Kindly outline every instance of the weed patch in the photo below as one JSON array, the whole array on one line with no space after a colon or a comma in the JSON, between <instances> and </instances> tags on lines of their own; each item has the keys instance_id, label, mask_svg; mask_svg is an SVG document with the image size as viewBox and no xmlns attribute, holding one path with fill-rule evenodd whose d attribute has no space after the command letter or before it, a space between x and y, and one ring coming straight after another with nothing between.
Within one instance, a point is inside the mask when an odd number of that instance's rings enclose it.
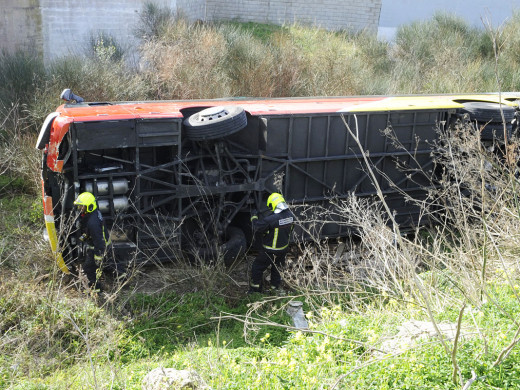
<instances>
[{"instance_id":1,"label":"weed patch","mask_svg":"<svg viewBox=\"0 0 520 390\"><path fill-rule=\"evenodd\" d=\"M244 323L228 318L232 315L242 316L247 313L249 300L245 299L229 304L220 296L207 297L204 293L190 293L181 295L174 293L167 293L158 295L136 295L128 302L134 321L128 333L133 337L137 337L144 342L144 346L151 354L163 350L170 353L194 342L200 345L213 346L224 345L228 348L237 348L247 346L247 342L244 337ZM270 326L257 331L258 336L253 339L257 341L269 332L269 336L262 341L274 345L279 345L286 340L288 332L275 326ZM274 303L262 308L261 314L268 316L275 325L279 320L282 324L287 323L288 318L277 310ZM224 314L226 318L221 318Z\"/></svg>"}]
</instances>

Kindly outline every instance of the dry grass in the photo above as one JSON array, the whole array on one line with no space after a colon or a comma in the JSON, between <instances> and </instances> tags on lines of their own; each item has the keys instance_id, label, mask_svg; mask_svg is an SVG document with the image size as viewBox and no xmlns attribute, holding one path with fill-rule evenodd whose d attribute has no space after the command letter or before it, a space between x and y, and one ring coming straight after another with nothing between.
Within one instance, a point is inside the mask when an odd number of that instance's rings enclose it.
<instances>
[{"instance_id":1,"label":"dry grass","mask_svg":"<svg viewBox=\"0 0 520 390\"><path fill-rule=\"evenodd\" d=\"M317 238L301 245L286 278L295 290L309 297L318 297L319 302L326 298L331 303L341 301L355 310L365 307L365 300L371 301L376 296L389 297L440 312L448 302L478 306L488 300L487 283L491 280L501 280L513 287L520 273L520 264L517 259L520 242L520 213L517 190L520 183L516 176L516 165L511 166L499 149L485 148L481 143L478 135L471 126L465 126L443 136L437 150L438 175L426 203L421 201L422 214L429 217L433 224L412 232L401 232L388 215L383 199L369 201L353 197L343 200L332 200L335 206L327 209L307 207L306 229L309 221L323 222L334 220L357 233L349 240L341 239L341 243L321 241ZM508 149L511 153L518 150L517 140L511 140ZM366 170L375 169L367 165Z\"/></svg>"},{"instance_id":2,"label":"dry grass","mask_svg":"<svg viewBox=\"0 0 520 390\"><path fill-rule=\"evenodd\" d=\"M221 72L221 64L225 56L225 44L221 36L215 29L191 24L181 19L177 23L170 25L160 39L151 41L144 44L142 51L145 77L154 88L154 98L163 99L212 98L229 95L231 91L228 87L227 76Z\"/></svg>"},{"instance_id":3,"label":"dry grass","mask_svg":"<svg viewBox=\"0 0 520 390\"><path fill-rule=\"evenodd\" d=\"M0 174L10 176L14 178L21 178L23 182L27 184L29 190L37 194L37 189L40 185L40 179L38 170L41 163L39 153L34 147L36 140L35 134L30 132L32 123L20 115L20 107L15 104L10 108L0 107L0 117L2 120L0 123Z\"/></svg>"}]
</instances>

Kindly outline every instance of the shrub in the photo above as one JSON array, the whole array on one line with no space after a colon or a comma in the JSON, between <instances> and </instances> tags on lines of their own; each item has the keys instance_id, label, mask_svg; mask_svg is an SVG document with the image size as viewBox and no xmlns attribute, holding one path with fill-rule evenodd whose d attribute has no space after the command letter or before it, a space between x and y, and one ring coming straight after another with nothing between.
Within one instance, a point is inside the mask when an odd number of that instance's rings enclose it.
<instances>
[{"instance_id":1,"label":"shrub","mask_svg":"<svg viewBox=\"0 0 520 390\"><path fill-rule=\"evenodd\" d=\"M163 35L168 26L174 18L174 15L172 11L169 7L162 7L152 2L146 2L143 6L137 27L135 29L135 34L137 38L147 41L156 39Z\"/></svg>"},{"instance_id":2,"label":"shrub","mask_svg":"<svg viewBox=\"0 0 520 390\"><path fill-rule=\"evenodd\" d=\"M17 104L21 106L30 103L34 97L34 88L41 83L44 78L45 70L41 57L35 53L23 51L18 51L13 54L9 54L5 52L0 53L0 108L8 109Z\"/></svg>"},{"instance_id":3,"label":"shrub","mask_svg":"<svg viewBox=\"0 0 520 390\"><path fill-rule=\"evenodd\" d=\"M254 38L252 33L233 26L224 24L218 27L218 31L222 38L225 44L224 49L225 50L220 67L220 71L225 73L229 82L230 92L236 96L264 96L268 97L276 95L279 82L276 77L275 67L276 61L274 53L268 49L268 47L260 41Z\"/></svg>"},{"instance_id":4,"label":"shrub","mask_svg":"<svg viewBox=\"0 0 520 390\"><path fill-rule=\"evenodd\" d=\"M114 37L106 33L100 32L100 33L91 35L89 41L87 48L87 55L93 59L105 62L118 62L123 59L125 54L125 50Z\"/></svg>"},{"instance_id":5,"label":"shrub","mask_svg":"<svg viewBox=\"0 0 520 390\"><path fill-rule=\"evenodd\" d=\"M508 21L504 25L501 29L494 30L488 27L488 35L491 39L494 35L497 39L496 46L499 64L500 78L502 84L502 89L515 91L520 90L520 76L518 71L518 67L520 63L520 31L517 26L520 20L520 12L516 11Z\"/></svg>"},{"instance_id":6,"label":"shrub","mask_svg":"<svg viewBox=\"0 0 520 390\"><path fill-rule=\"evenodd\" d=\"M38 172L40 155L34 147L36 140L35 134L32 130L31 122L25 118L20 116L20 110L19 105L15 105L9 109L0 107L0 119L3 113L3 119L0 123L0 175L6 175L14 179L21 179L24 183L28 192L37 193L37 189L40 184L40 176Z\"/></svg>"},{"instance_id":7,"label":"shrub","mask_svg":"<svg viewBox=\"0 0 520 390\"><path fill-rule=\"evenodd\" d=\"M396 35L395 46L392 56L395 63L394 71L392 76L395 90L401 93L439 93L495 90L493 79L487 80L481 75L481 68L493 53L489 38L481 29L471 28L461 19L451 15L442 13L436 13L431 20L404 25L399 28Z\"/></svg>"},{"instance_id":8,"label":"shrub","mask_svg":"<svg viewBox=\"0 0 520 390\"><path fill-rule=\"evenodd\" d=\"M225 41L220 33L213 26L192 25L183 19L179 19L173 24L169 25L162 36L158 39L145 43L142 48L142 60L145 65L143 75L148 84L153 87L153 99L180 99L213 98L232 95L227 76L222 70L221 66L226 54Z\"/></svg>"}]
</instances>

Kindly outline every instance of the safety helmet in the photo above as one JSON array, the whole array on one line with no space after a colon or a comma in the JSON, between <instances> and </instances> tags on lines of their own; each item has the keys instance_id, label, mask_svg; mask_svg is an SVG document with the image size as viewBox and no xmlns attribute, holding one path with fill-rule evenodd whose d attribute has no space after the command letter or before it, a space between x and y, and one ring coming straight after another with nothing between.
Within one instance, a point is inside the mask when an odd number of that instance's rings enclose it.
<instances>
[{"instance_id":1,"label":"safety helmet","mask_svg":"<svg viewBox=\"0 0 520 390\"><path fill-rule=\"evenodd\" d=\"M267 207L271 208L274 212L275 210L277 205L283 202L285 203L285 199L283 197L280 193L273 193L268 197L267 202Z\"/></svg>"},{"instance_id":2,"label":"safety helmet","mask_svg":"<svg viewBox=\"0 0 520 390\"><path fill-rule=\"evenodd\" d=\"M86 206L86 211L90 213L94 211L97 207L96 200L93 194L89 192L82 192L77 198L74 202L74 205L79 206Z\"/></svg>"}]
</instances>

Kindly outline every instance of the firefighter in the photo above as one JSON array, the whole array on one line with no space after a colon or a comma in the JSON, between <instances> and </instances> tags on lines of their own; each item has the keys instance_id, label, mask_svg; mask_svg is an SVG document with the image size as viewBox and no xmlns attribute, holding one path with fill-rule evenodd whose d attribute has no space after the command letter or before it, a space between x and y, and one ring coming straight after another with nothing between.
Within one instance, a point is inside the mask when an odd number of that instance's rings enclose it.
<instances>
[{"instance_id":1,"label":"firefighter","mask_svg":"<svg viewBox=\"0 0 520 390\"><path fill-rule=\"evenodd\" d=\"M250 288L248 292L262 292L263 272L271 265L271 288L273 292L281 293L281 280L280 270L284 265L294 221L294 217L283 197L280 193L272 193L267 200L267 206L271 212L266 216L259 219L255 212L251 218L254 233L262 233L262 247L259 252L252 265L251 272Z\"/></svg>"},{"instance_id":2,"label":"firefighter","mask_svg":"<svg viewBox=\"0 0 520 390\"><path fill-rule=\"evenodd\" d=\"M82 192L73 203L80 210L80 229L81 235L79 239L83 246L84 259L83 268L88 280L89 287L95 290L101 290L101 285L99 281L99 272L101 271L103 259L110 241L101 213L97 206L96 200L93 194L89 192Z\"/></svg>"}]
</instances>

